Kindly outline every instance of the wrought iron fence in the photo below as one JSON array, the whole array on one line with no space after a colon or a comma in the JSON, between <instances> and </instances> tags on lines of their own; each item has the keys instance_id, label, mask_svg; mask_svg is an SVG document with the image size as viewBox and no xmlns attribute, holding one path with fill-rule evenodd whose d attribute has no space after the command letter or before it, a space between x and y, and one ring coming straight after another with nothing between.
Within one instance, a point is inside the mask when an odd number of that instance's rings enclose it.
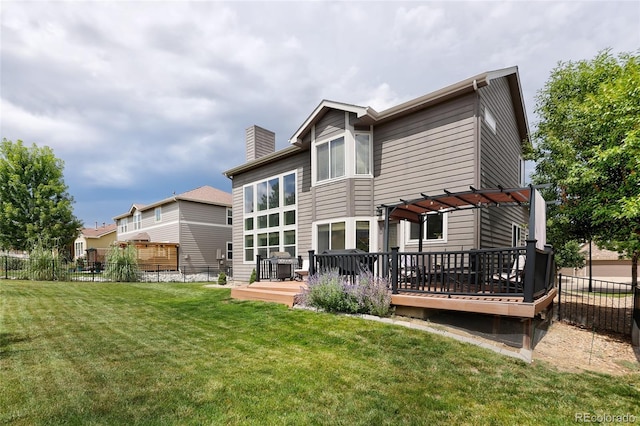
<instances>
[{"instance_id":1,"label":"wrought iron fence","mask_svg":"<svg viewBox=\"0 0 640 426\"><path fill-rule=\"evenodd\" d=\"M58 281L108 282L119 281L158 282L217 282L221 272L224 272L227 277L233 276L231 267L222 268L218 265L213 266L207 265L200 265L194 266L182 265L176 270L167 270L166 265L146 264L139 264L125 275L128 279L121 279L123 275L116 276L109 271L123 267L121 265L98 262L66 262L55 260L44 262L30 259L5 256L0 258L0 279L12 279Z\"/></svg>"},{"instance_id":2,"label":"wrought iron fence","mask_svg":"<svg viewBox=\"0 0 640 426\"><path fill-rule=\"evenodd\" d=\"M634 307L634 290L631 284L621 283L571 276L563 276L561 273L558 277L558 320L600 331L617 333L627 335L631 334L631 329Z\"/></svg>"}]
</instances>

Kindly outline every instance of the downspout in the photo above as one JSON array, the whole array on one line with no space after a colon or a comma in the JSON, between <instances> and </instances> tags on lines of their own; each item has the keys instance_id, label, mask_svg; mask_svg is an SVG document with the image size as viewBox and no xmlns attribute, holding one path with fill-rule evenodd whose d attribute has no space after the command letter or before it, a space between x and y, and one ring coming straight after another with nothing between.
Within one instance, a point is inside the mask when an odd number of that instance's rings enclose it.
<instances>
[{"instance_id":1,"label":"downspout","mask_svg":"<svg viewBox=\"0 0 640 426\"><path fill-rule=\"evenodd\" d=\"M478 188L482 188L481 181L481 132L480 103L480 97L478 94L478 89L477 80L473 79L473 88L476 95L475 110L476 114L475 127L475 156L476 160L475 169L475 181L474 186ZM474 245L476 249L481 249L481 235L482 231L481 226L481 217L482 213L481 209L475 209L474 220L474 226L476 230Z\"/></svg>"}]
</instances>

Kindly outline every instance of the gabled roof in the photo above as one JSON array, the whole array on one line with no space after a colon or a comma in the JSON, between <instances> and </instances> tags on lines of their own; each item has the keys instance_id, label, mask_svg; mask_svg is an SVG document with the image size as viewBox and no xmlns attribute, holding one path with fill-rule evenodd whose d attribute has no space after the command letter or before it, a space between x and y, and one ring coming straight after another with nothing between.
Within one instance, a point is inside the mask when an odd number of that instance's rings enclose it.
<instances>
[{"instance_id":1,"label":"gabled roof","mask_svg":"<svg viewBox=\"0 0 640 426\"><path fill-rule=\"evenodd\" d=\"M226 192L209 186L202 186L195 189L176 195L164 199L147 205L133 204L127 213L124 213L115 217L114 220L120 219L129 216L136 210L141 212L170 203L181 200L228 207L232 207L232 194Z\"/></svg>"},{"instance_id":2,"label":"gabled roof","mask_svg":"<svg viewBox=\"0 0 640 426\"><path fill-rule=\"evenodd\" d=\"M378 124L445 101L477 90L482 87L489 85L491 81L503 77L507 77L514 106L521 140L527 139L529 133L524 103L517 66L485 72L419 97L400 104L379 112L370 107L365 107L325 100L320 103L289 140L290 144L302 144L301 136L307 133L316 122L330 109L337 109L355 113L361 125Z\"/></svg>"},{"instance_id":3,"label":"gabled roof","mask_svg":"<svg viewBox=\"0 0 640 426\"><path fill-rule=\"evenodd\" d=\"M117 227L116 224L110 224L108 225L104 225L100 227L89 227L81 229L81 235L87 238L99 238L116 231Z\"/></svg>"},{"instance_id":4,"label":"gabled roof","mask_svg":"<svg viewBox=\"0 0 640 426\"><path fill-rule=\"evenodd\" d=\"M379 124L425 108L431 107L462 95L476 91L480 88L487 86L495 79L506 77L508 82L513 104L520 140L528 140L529 130L518 70L517 66L485 72L379 112L372 108L328 100L323 100L313 111L296 131L289 140L291 146L273 153L225 171L224 175L230 178L237 174L245 172L272 161L283 159L296 154L308 148L303 147L302 139L311 129L314 124L319 120L331 109L335 109L355 113L358 119L358 124L363 125Z\"/></svg>"}]
</instances>

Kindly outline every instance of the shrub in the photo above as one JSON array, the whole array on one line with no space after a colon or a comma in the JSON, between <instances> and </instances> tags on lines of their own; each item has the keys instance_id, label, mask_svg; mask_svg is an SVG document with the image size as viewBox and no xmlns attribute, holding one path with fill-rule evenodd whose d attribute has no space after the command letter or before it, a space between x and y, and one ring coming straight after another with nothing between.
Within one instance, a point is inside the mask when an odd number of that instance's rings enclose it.
<instances>
[{"instance_id":1,"label":"shrub","mask_svg":"<svg viewBox=\"0 0 640 426\"><path fill-rule=\"evenodd\" d=\"M104 274L110 280L118 282L135 282L139 280L139 270L137 258L137 251L134 246L128 245L122 249L117 245L110 248L106 256Z\"/></svg>"},{"instance_id":2,"label":"shrub","mask_svg":"<svg viewBox=\"0 0 640 426\"><path fill-rule=\"evenodd\" d=\"M217 281L218 285L226 285L227 283L227 277L225 273L224 272L220 272L218 276L218 280Z\"/></svg>"},{"instance_id":3,"label":"shrub","mask_svg":"<svg viewBox=\"0 0 640 426\"><path fill-rule=\"evenodd\" d=\"M50 248L46 248L40 241L34 244L29 256L28 266L25 278L42 281L63 281L69 279L69 274L56 252Z\"/></svg>"},{"instance_id":4,"label":"shrub","mask_svg":"<svg viewBox=\"0 0 640 426\"><path fill-rule=\"evenodd\" d=\"M336 270L313 275L309 277L306 288L302 294L302 304L322 309L329 312L360 313L381 316L389 315L391 298L389 293L387 279L376 277L370 272L364 273L358 276L355 284L351 284L347 278L339 275Z\"/></svg>"},{"instance_id":5,"label":"shrub","mask_svg":"<svg viewBox=\"0 0 640 426\"><path fill-rule=\"evenodd\" d=\"M358 276L357 295L362 313L367 313L378 316L385 316L389 314L391 303L391 295L389 291L389 284L387 279L374 276L370 271L362 274Z\"/></svg>"},{"instance_id":6,"label":"shrub","mask_svg":"<svg viewBox=\"0 0 640 426\"><path fill-rule=\"evenodd\" d=\"M256 280L256 271L257 270L253 269L251 275L250 274L249 284L251 284L255 282Z\"/></svg>"}]
</instances>

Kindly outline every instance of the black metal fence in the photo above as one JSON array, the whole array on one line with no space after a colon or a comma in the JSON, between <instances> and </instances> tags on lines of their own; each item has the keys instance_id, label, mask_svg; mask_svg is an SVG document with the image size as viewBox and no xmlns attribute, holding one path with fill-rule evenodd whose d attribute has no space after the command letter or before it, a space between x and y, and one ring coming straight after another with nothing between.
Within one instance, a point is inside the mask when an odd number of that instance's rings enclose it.
<instances>
[{"instance_id":1,"label":"black metal fence","mask_svg":"<svg viewBox=\"0 0 640 426\"><path fill-rule=\"evenodd\" d=\"M603 332L612 332L627 335L631 334L631 327L634 314L634 289L631 284L621 283L571 276L564 276L560 274L558 278L558 320ZM639 307L640 297L637 293L635 297L636 311Z\"/></svg>"},{"instance_id":2,"label":"black metal fence","mask_svg":"<svg viewBox=\"0 0 640 426\"><path fill-rule=\"evenodd\" d=\"M57 260L42 261L8 256L2 256L0 260L0 279L14 279L52 281L72 281L95 282L125 281L152 282L217 282L221 271L228 277L233 276L231 267L221 269L219 265L213 266L206 265L194 266L181 265L178 270L167 270L165 265L139 264L124 274L116 274L110 271L122 270L122 265L110 264L99 262L65 262Z\"/></svg>"}]
</instances>

